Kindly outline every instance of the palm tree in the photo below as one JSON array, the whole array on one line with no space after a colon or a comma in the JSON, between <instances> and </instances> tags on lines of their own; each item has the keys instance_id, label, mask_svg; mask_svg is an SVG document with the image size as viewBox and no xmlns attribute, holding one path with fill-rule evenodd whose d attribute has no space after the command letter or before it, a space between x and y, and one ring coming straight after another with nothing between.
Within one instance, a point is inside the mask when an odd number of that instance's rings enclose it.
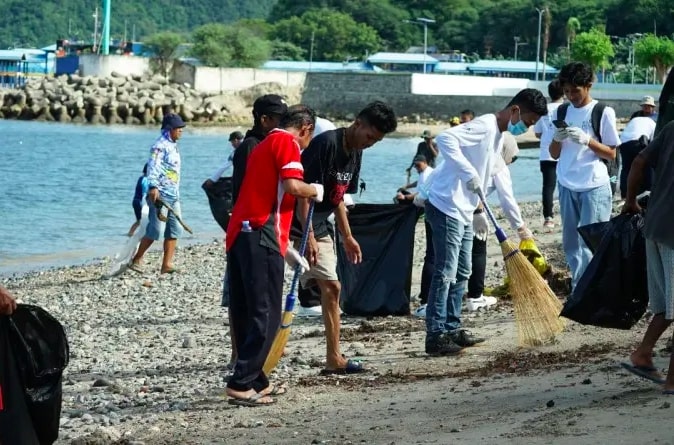
<instances>
[{"instance_id":1,"label":"palm tree","mask_svg":"<svg viewBox=\"0 0 674 445\"><path fill-rule=\"evenodd\" d=\"M543 49L543 58L542 79L545 80L545 74L547 59L547 54L549 43L550 34L551 20L552 20L550 10L546 4L544 15L544 26Z\"/></svg>"},{"instance_id":2,"label":"palm tree","mask_svg":"<svg viewBox=\"0 0 674 445\"><path fill-rule=\"evenodd\" d=\"M571 49L571 45L575 39L577 31L579 31L581 26L579 20L574 17L570 17L567 22L566 26L567 48L567 54L570 60Z\"/></svg>"}]
</instances>

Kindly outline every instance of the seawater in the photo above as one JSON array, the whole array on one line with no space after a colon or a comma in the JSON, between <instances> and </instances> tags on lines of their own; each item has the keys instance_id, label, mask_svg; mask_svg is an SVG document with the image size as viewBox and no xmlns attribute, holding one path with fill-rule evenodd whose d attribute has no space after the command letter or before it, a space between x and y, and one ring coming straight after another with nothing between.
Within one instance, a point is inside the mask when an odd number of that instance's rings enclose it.
<instances>
[{"instance_id":1,"label":"seawater","mask_svg":"<svg viewBox=\"0 0 674 445\"><path fill-rule=\"evenodd\" d=\"M94 126L0 120L1 135L0 146L0 276L47 267L81 263L104 256L112 255L125 244L127 232L134 219L131 203L136 181L149 154L150 147L159 134L158 129L121 126ZM179 144L182 158L181 200L184 220L194 229L194 235L187 234L180 244L222 240L222 231L212 218L201 184L223 161L230 152L227 136L232 129L196 129L187 127ZM355 202L390 203L397 188L406 182L405 170L410 164L420 138L388 138L365 151L361 175L366 185L365 191L354 196ZM521 150L518 160L511 167L516 197L521 201L539 200L541 184L537 149Z\"/></svg>"}]
</instances>

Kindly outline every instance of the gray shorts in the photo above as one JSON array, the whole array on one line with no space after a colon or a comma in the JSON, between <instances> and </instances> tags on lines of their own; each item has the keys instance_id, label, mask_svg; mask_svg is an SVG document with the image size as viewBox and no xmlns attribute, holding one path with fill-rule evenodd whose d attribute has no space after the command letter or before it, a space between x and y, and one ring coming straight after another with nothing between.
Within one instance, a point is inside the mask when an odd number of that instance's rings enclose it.
<instances>
[{"instance_id":1,"label":"gray shorts","mask_svg":"<svg viewBox=\"0 0 674 445\"><path fill-rule=\"evenodd\" d=\"M157 215L156 206L148 200L149 211L147 228L146 230L145 237L158 241L163 233L164 239L178 239L182 233L182 228L174 214L171 212L167 212L166 208L162 208L162 214L165 215L168 213L168 217L166 222L160 221ZM168 204L179 214L181 214L181 210L179 201L171 201L162 197L162 199Z\"/></svg>"},{"instance_id":2,"label":"gray shorts","mask_svg":"<svg viewBox=\"0 0 674 445\"><path fill-rule=\"evenodd\" d=\"M665 319L670 320L674 319L674 249L646 238L647 273L649 297L649 308L653 314L664 314Z\"/></svg>"},{"instance_id":3,"label":"gray shorts","mask_svg":"<svg viewBox=\"0 0 674 445\"><path fill-rule=\"evenodd\" d=\"M319 251L318 253L317 264L312 266L310 270L306 272L300 277L300 281L303 287L310 287L312 280L335 281L339 280L337 273L337 258L334 241L329 235L316 240L318 244Z\"/></svg>"}]
</instances>

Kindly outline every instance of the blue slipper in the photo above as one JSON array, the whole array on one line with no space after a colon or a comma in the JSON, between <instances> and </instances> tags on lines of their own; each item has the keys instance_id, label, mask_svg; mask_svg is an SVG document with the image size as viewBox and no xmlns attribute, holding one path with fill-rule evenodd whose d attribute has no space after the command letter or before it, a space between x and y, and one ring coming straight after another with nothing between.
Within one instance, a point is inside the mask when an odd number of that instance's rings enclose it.
<instances>
[{"instance_id":1,"label":"blue slipper","mask_svg":"<svg viewBox=\"0 0 674 445\"><path fill-rule=\"evenodd\" d=\"M648 366L636 366L629 363L622 362L621 365L624 369L633 374L658 384L664 384L665 380L660 376L658 371L656 368Z\"/></svg>"},{"instance_id":2,"label":"blue slipper","mask_svg":"<svg viewBox=\"0 0 674 445\"><path fill-rule=\"evenodd\" d=\"M362 362L349 359L347 363L345 368L331 369L324 369L320 371L320 375L324 376L329 375L341 375L362 373L369 371L363 366Z\"/></svg>"}]
</instances>

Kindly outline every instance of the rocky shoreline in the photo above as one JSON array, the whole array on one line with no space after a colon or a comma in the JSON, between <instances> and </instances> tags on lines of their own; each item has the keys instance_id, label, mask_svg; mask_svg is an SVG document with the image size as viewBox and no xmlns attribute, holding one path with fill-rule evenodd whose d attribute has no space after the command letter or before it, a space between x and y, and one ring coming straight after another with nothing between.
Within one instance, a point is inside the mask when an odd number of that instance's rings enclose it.
<instances>
[{"instance_id":1,"label":"rocky shoreline","mask_svg":"<svg viewBox=\"0 0 674 445\"><path fill-rule=\"evenodd\" d=\"M148 125L161 123L164 114L170 111L178 112L187 123L235 125L250 122L250 113L254 99L260 95L275 92L296 101L299 93L275 84L259 84L252 88L234 93L216 95L199 92L186 85L171 83L161 75L147 76L125 76L113 73L111 77L103 78L89 76L67 75L29 80L22 90L0 90L0 118L11 119L98 124Z\"/></svg>"},{"instance_id":2,"label":"rocky shoreline","mask_svg":"<svg viewBox=\"0 0 674 445\"><path fill-rule=\"evenodd\" d=\"M59 444L86 445L313 443L356 444L449 443L450 434L469 443L529 443L533 421L537 437L548 443L568 431L575 444L579 435L593 434L592 425L558 429L575 417L573 403L603 406L609 414L617 396L633 398L625 404L638 404L651 418L668 414L656 410L657 394L645 383L637 382L643 389L634 394L635 379L605 364L624 356L643 330L645 319L632 331L603 330L570 323L556 343L531 350L518 349L511 302L504 298L490 312L464 313L464 326L489 339L482 347L472 348L458 357L430 358L423 353L424 321L410 316L365 318L345 315L343 319L342 350L347 356L362 359L372 372L358 376L321 377L325 344L321 319L294 319L288 352L273 375L274 381L287 383L290 391L273 406L251 409L230 407L223 396L230 347L226 311L219 306L225 261L222 240L179 248L175 260L180 273L159 277L160 249L150 251L143 275L131 271L107 280L108 261L82 266L46 270L0 280L23 302L41 305L66 326L72 358L66 372ZM538 245L558 273L552 277L563 297L567 275L560 247L560 225L551 233L542 233L539 203L522 204L523 216L536 235ZM503 283L503 262L498 244L490 239L486 285L492 287ZM416 227L411 295L417 296L425 243L422 221ZM603 419L604 424L619 424L626 417ZM483 416L489 416L490 430L484 430ZM553 410L554 400L565 409ZM592 436L594 443L607 442Z\"/></svg>"}]
</instances>

